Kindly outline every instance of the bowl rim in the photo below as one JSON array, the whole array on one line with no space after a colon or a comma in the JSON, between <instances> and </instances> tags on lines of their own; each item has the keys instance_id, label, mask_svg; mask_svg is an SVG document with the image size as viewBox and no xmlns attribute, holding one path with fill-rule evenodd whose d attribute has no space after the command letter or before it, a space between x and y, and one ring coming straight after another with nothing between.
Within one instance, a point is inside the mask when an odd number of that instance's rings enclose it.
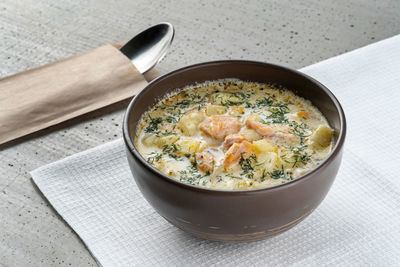
<instances>
[{"instance_id":1,"label":"bowl rim","mask_svg":"<svg viewBox=\"0 0 400 267\"><path fill-rule=\"evenodd\" d=\"M123 138L125 145L128 150L143 166L149 170L158 178L163 179L168 182L192 191L212 193L217 194L232 195L254 194L280 190L289 187L294 186L310 177L324 167L325 165L333 160L341 150L344 144L347 128L345 115L342 107L340 103L333 93L324 85L315 79L300 71L276 64L250 60L217 60L199 63L183 67L160 76L153 80L148 84L130 101L123 118ZM284 71L290 72L314 83L323 91L327 94L334 104L338 112L340 123L340 131L335 145L333 149L325 159L315 168L297 178L287 182L269 187L253 189L233 190L224 190L193 185L182 182L163 173L148 163L145 159L137 150L131 137L128 125L129 118L133 107L140 95L150 88L154 83L158 83L171 76L177 73L183 72L194 68L222 64L226 64L228 63L232 64L239 63L261 65L265 65L271 68L280 69Z\"/></svg>"}]
</instances>

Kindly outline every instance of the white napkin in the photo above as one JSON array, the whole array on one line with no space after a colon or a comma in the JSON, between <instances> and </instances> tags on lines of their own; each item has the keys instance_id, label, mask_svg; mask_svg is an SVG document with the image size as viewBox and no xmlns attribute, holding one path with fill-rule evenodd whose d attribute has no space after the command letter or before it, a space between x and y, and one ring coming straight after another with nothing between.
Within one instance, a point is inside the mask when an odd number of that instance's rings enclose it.
<instances>
[{"instance_id":1,"label":"white napkin","mask_svg":"<svg viewBox=\"0 0 400 267\"><path fill-rule=\"evenodd\" d=\"M122 140L117 140L77 154L35 170L31 174L36 184L57 211L82 239L99 264L107 266L224 265L233 266L264 265L375 265L386 266L400 264L400 181L397 169L400 159L399 125L400 117L400 35L388 39L302 69L306 73L314 77L330 88L342 103L348 120L348 135L343 162L335 183L327 197L315 212L297 226L279 235L260 242L234 244L205 241L191 236L172 226L157 214L144 199L135 184L128 167Z\"/></svg>"}]
</instances>

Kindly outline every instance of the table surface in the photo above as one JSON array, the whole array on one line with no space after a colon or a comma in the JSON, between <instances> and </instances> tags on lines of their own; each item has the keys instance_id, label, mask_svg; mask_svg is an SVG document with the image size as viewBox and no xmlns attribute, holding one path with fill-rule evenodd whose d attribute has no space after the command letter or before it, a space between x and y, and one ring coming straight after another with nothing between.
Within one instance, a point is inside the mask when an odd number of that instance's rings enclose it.
<instances>
[{"instance_id":1,"label":"table surface","mask_svg":"<svg viewBox=\"0 0 400 267\"><path fill-rule=\"evenodd\" d=\"M176 27L176 35L173 45L166 58L158 65L158 70L163 73L194 63L219 59L248 59L271 62L296 68L302 67L400 33L400 1L392 0L324 1L313 0L303 1L274 0L270 1L172 1L122 0L115 3L105 0L90 1L12 0L2 0L0 4L0 78L54 61L109 43L122 41L151 25L163 21L171 22ZM121 123L126 101L51 128L0 148L0 265L11 266L36 266L40 265L87 266L97 265L80 239L68 226L43 197L32 182L29 172L38 167L81 151L121 137Z\"/></svg>"}]
</instances>

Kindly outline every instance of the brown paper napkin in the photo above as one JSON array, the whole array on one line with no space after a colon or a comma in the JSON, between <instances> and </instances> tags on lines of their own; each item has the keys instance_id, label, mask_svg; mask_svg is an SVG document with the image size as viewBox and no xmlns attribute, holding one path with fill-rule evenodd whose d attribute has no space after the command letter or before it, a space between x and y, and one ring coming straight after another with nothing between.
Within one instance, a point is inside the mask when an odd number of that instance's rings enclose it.
<instances>
[{"instance_id":1,"label":"brown paper napkin","mask_svg":"<svg viewBox=\"0 0 400 267\"><path fill-rule=\"evenodd\" d=\"M131 97L138 93L147 83L146 79L118 49L120 45L106 45L90 51L63 60L7 77L0 79L0 144L34 132L89 112ZM153 79L158 74L152 71L147 79Z\"/></svg>"}]
</instances>

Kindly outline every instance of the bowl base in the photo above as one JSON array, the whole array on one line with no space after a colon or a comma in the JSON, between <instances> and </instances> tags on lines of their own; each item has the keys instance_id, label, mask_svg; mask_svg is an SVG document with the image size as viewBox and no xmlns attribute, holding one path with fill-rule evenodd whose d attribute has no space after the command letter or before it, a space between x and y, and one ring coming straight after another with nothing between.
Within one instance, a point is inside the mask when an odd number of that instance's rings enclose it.
<instances>
[{"instance_id":1,"label":"bowl base","mask_svg":"<svg viewBox=\"0 0 400 267\"><path fill-rule=\"evenodd\" d=\"M170 223L182 230L196 237L212 241L225 242L233 243L248 242L260 241L279 234L290 229L307 217L310 214L315 210L313 209L308 212L300 217L282 226L264 231L244 234L228 234L208 233L196 231L190 228L183 224L177 224L173 223L169 220L164 217Z\"/></svg>"}]
</instances>

